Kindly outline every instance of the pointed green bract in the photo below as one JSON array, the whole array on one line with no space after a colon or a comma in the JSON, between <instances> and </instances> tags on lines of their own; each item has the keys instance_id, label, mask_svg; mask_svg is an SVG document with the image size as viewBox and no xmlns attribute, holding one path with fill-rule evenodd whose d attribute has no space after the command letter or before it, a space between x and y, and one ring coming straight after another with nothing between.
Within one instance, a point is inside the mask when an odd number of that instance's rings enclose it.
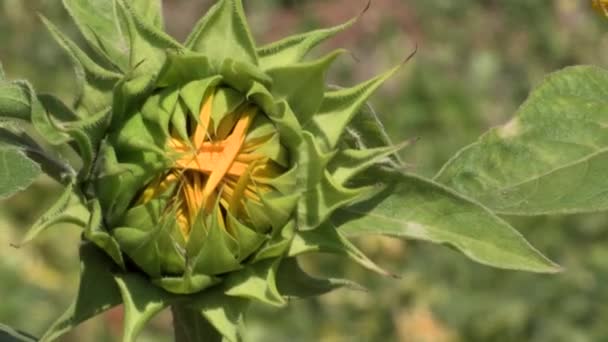
<instances>
[{"instance_id":1,"label":"pointed green bract","mask_svg":"<svg viewBox=\"0 0 608 342\"><path fill-rule=\"evenodd\" d=\"M205 317L200 310L189 308L184 305L173 305L171 308L173 319L175 341L193 342L196 341L221 342L225 340L220 333ZM223 334L228 336L237 335L230 330L225 329Z\"/></svg>"},{"instance_id":2,"label":"pointed green bract","mask_svg":"<svg viewBox=\"0 0 608 342\"><path fill-rule=\"evenodd\" d=\"M244 13L242 2L241 0L220 0L197 24L190 36L188 38L185 45L194 51L202 53L210 57L216 63L220 63L226 59L233 59L257 65L258 59L254 41L249 29Z\"/></svg>"},{"instance_id":3,"label":"pointed green bract","mask_svg":"<svg viewBox=\"0 0 608 342\"><path fill-rule=\"evenodd\" d=\"M334 27L323 29L313 31L288 37L281 40L262 47L257 50L260 60L260 65L265 69L287 66L301 61L308 53L311 50L319 44L351 26L359 19L360 16L350 20L343 24Z\"/></svg>"},{"instance_id":4,"label":"pointed green bract","mask_svg":"<svg viewBox=\"0 0 608 342\"><path fill-rule=\"evenodd\" d=\"M316 229L307 231L300 231L296 233L289 250L288 255L292 257L308 253L326 253L339 255L349 258L363 267L371 271L384 276L394 276L391 273L383 269L370 259L344 236L343 233L330 223L326 223Z\"/></svg>"},{"instance_id":5,"label":"pointed green bract","mask_svg":"<svg viewBox=\"0 0 608 342\"><path fill-rule=\"evenodd\" d=\"M558 272L560 268L537 251L516 231L511 226L487 209L440 185L416 176L395 172L377 171L372 174L368 172L369 177L387 180L387 190L368 201L361 204L340 209L332 219L346 235L380 234L424 240L437 243L446 243L455 247L472 259L483 264L501 268L550 273Z\"/></svg>"},{"instance_id":6,"label":"pointed green bract","mask_svg":"<svg viewBox=\"0 0 608 342\"><path fill-rule=\"evenodd\" d=\"M284 306L286 302L278 291L276 283L276 273L281 260L268 260L251 265L246 268L228 276L225 283L226 291L226 295L247 299L251 299L275 306Z\"/></svg>"},{"instance_id":7,"label":"pointed green bract","mask_svg":"<svg viewBox=\"0 0 608 342\"><path fill-rule=\"evenodd\" d=\"M158 313L169 305L165 300L171 296L152 284L146 279L134 274L116 276L115 280L119 288L124 306L125 317L124 322L124 330L122 340L125 342L135 342L145 325Z\"/></svg>"},{"instance_id":8,"label":"pointed green bract","mask_svg":"<svg viewBox=\"0 0 608 342\"><path fill-rule=\"evenodd\" d=\"M162 10L163 9L162 0L132 0L129 2L135 13L145 22L163 31L164 27L164 20Z\"/></svg>"},{"instance_id":9,"label":"pointed green bract","mask_svg":"<svg viewBox=\"0 0 608 342\"><path fill-rule=\"evenodd\" d=\"M210 325L214 327L216 331L220 333L224 339L230 342L241 342L244 314L250 304L250 300L224 295L222 287L217 287L195 295L192 299L184 303L177 304L186 308L182 310L178 305L177 310L181 311L185 314L194 316L198 313L207 320ZM203 336L195 335L211 341L219 341L218 336L213 334L204 323L199 323L203 329L197 331Z\"/></svg>"},{"instance_id":10,"label":"pointed green bract","mask_svg":"<svg viewBox=\"0 0 608 342\"><path fill-rule=\"evenodd\" d=\"M448 162L437 176L436 180L468 196L475 198L489 207L501 213L516 215L536 215L587 212L608 209L608 201L601 195L608 187L608 182L603 172L606 167L604 151L608 146L607 130L608 110L604 99L608 96L608 73L605 69L589 66L578 66L564 69L549 76L530 96L510 122L487 132L478 141L462 150Z\"/></svg>"},{"instance_id":11,"label":"pointed green bract","mask_svg":"<svg viewBox=\"0 0 608 342\"><path fill-rule=\"evenodd\" d=\"M122 34L117 22L115 14L115 1L101 0L63 0L64 5L88 43L98 54L104 57L109 63L113 63L123 71L127 70L128 64L128 55L129 47L128 42Z\"/></svg>"},{"instance_id":12,"label":"pointed green bract","mask_svg":"<svg viewBox=\"0 0 608 342\"><path fill-rule=\"evenodd\" d=\"M323 102L319 111L313 118L312 122L304 127L319 137L325 143L325 147L329 150L334 148L348 125L359 112L360 108L364 106L370 96L389 78L402 66L398 66L366 82L354 87L332 91L325 94Z\"/></svg>"},{"instance_id":13,"label":"pointed green bract","mask_svg":"<svg viewBox=\"0 0 608 342\"><path fill-rule=\"evenodd\" d=\"M26 235L23 239L20 245L24 245L30 242L34 239L40 234L50 227L56 222L55 220L65 212L68 206L73 195L73 183L70 183L64 190L59 198L51 208L40 217L28 231Z\"/></svg>"},{"instance_id":14,"label":"pointed green bract","mask_svg":"<svg viewBox=\"0 0 608 342\"><path fill-rule=\"evenodd\" d=\"M73 60L75 67L78 88L80 93L76 98L76 108L90 115L98 112L110 106L111 102L111 92L116 82L120 79L121 75L105 69L97 64L61 32L49 21L41 15L41 19L58 43L63 47Z\"/></svg>"},{"instance_id":15,"label":"pointed green bract","mask_svg":"<svg viewBox=\"0 0 608 342\"><path fill-rule=\"evenodd\" d=\"M336 58L345 52L345 50L338 50L319 60L307 63L302 63L278 67L267 70L267 73L273 78L273 94L276 99L285 99L289 104L301 124L306 124L318 110L323 100L323 96L325 89L325 75L329 67Z\"/></svg>"},{"instance_id":16,"label":"pointed green bract","mask_svg":"<svg viewBox=\"0 0 608 342\"><path fill-rule=\"evenodd\" d=\"M364 288L354 282L343 279L320 279L312 277L303 270L295 258L287 258L282 261L277 274L277 287L282 295L292 299L298 299L319 296L338 289L344 288L360 290Z\"/></svg>"}]
</instances>

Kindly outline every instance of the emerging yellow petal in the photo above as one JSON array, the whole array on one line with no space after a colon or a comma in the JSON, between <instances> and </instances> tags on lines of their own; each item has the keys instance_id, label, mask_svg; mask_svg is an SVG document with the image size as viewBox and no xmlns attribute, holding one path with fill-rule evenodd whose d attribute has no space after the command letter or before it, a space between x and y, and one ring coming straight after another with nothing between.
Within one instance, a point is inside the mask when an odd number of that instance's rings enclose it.
<instances>
[{"instance_id":1,"label":"emerging yellow petal","mask_svg":"<svg viewBox=\"0 0 608 342\"><path fill-rule=\"evenodd\" d=\"M272 134L247 140L247 134L256 116L261 115L256 105L244 104L232 113L226 113L221 121L215 126L212 117L214 95L210 95L205 100L198 115L198 121L191 131L189 141L185 141L174 133L167 143L167 150L177 156L168 173L149 184L140 198L139 203L145 203L166 191L170 185L178 184L174 204L178 206L176 213L183 235L187 239L194 223L201 215L219 215L218 221L230 233L232 228L225 226L229 222L224 216L228 213L244 221L248 221L247 210L244 210L244 200L261 203L260 194L273 189L263 181L280 175L282 168L262 153L256 153L257 149L263 146L273 138ZM220 213L213 212L219 200ZM212 127L217 127L214 133Z\"/></svg>"}]
</instances>

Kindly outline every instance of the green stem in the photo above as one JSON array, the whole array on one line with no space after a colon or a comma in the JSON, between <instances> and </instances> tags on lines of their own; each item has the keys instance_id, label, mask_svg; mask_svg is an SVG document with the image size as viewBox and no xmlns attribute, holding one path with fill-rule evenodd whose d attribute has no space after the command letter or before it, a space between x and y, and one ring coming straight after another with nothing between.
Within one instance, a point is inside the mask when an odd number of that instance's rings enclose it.
<instances>
[{"instance_id":1,"label":"green stem","mask_svg":"<svg viewBox=\"0 0 608 342\"><path fill-rule=\"evenodd\" d=\"M199 310L194 310L183 306L175 305L171 307L173 318L175 342L222 342L222 336L204 317Z\"/></svg>"}]
</instances>

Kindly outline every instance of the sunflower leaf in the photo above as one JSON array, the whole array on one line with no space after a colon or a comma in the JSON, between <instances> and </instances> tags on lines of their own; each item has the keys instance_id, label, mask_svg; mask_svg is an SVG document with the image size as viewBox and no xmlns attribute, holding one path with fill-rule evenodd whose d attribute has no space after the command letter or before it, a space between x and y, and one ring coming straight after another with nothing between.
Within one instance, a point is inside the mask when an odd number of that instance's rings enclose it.
<instances>
[{"instance_id":1,"label":"sunflower leaf","mask_svg":"<svg viewBox=\"0 0 608 342\"><path fill-rule=\"evenodd\" d=\"M444 167L437 176L436 180L465 195L476 199L499 213L515 215L540 215L591 212L608 210L608 178L604 177L608 169L608 105L606 101L608 94L608 70L592 66L578 66L564 69L551 75L535 90L521 107L513 120L503 126L491 129L476 142L460 151Z\"/></svg>"},{"instance_id":2,"label":"sunflower leaf","mask_svg":"<svg viewBox=\"0 0 608 342\"><path fill-rule=\"evenodd\" d=\"M482 206L438 184L420 177L389 170L377 169L366 172L369 181L383 180L387 189L368 201L352 206L339 209L331 220L339 227L340 231L350 236L366 234L380 234L424 240L436 243L445 243L453 246L472 259L483 264L501 268L548 273L558 272L560 268L537 251L515 230L507 223Z\"/></svg>"}]
</instances>

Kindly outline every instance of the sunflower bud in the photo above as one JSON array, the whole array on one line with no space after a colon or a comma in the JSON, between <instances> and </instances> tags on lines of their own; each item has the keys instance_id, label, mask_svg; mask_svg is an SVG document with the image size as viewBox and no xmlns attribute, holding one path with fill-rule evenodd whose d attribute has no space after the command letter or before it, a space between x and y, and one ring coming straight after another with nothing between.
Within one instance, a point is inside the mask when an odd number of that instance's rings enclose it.
<instances>
[{"instance_id":1,"label":"sunflower bud","mask_svg":"<svg viewBox=\"0 0 608 342\"><path fill-rule=\"evenodd\" d=\"M147 319L166 306L172 306L178 316L193 310L205 318L230 341L238 339L233 330L250 300L283 306L286 297L320 294L347 283L309 278L298 266L294 258L302 253L327 252L347 256L367 268L385 274L342 235L329 220L337 209L369 198L385 188L359 174L379 161L384 161L405 145L391 146L375 118L354 122L373 92L400 67L350 88L332 88L325 86L325 74L334 61L345 52L340 49L316 60L304 60L309 50L354 23L357 18L339 26L290 37L263 47L256 47L245 20L240 0L220 0L201 20L183 45L161 31L159 6L137 1L114 0L111 12L103 2L64 1L97 56L92 59L46 20L49 30L74 60L83 90L73 111L54 102L45 104L46 111L32 111L32 123L54 144L71 143L82 157L82 166L56 207L64 209L73 191L90 213L82 231L85 242L105 252L113 267L91 258L99 253L84 250L81 292L79 298L93 307L79 313L69 312L46 335L63 334L62 326L88 318L85 313L108 309L107 303L149 303L142 314L139 307L127 309L125 339L136 336ZM107 295L90 294L86 285L106 281ZM72 120L58 124L56 109ZM96 17L99 11L117 14L113 19ZM371 144L357 133L359 128L374 139ZM110 282L120 290L120 301L116 297ZM88 21L104 22L98 26L88 26Z\"/></svg>"},{"instance_id":2,"label":"sunflower bud","mask_svg":"<svg viewBox=\"0 0 608 342\"><path fill-rule=\"evenodd\" d=\"M124 164L131 165L132 171L98 178L97 186L102 208L112 224L111 234L134 263L167 290L180 293L196 292L217 281L216 276L240 269L242 263L274 234L278 232L289 222L299 197L294 195L296 179L293 169L294 153L285 146L275 124L259 105L237 90L222 82L222 74L205 80L196 80L167 87L157 87L157 94L146 100L140 110L116 126L115 133L109 137L107 145L112 147L112 157Z\"/></svg>"}]
</instances>

